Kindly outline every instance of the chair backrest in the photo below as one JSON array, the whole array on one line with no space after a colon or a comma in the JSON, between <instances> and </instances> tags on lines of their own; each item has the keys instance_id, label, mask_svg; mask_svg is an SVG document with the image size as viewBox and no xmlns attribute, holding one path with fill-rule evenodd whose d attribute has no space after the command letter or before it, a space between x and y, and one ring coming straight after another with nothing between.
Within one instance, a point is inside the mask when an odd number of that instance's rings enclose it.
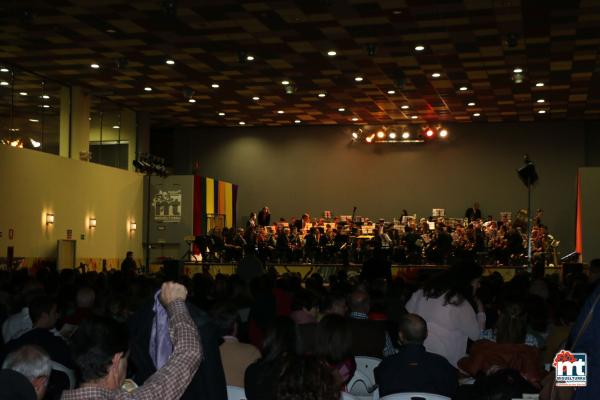
<instances>
[{"instance_id":1,"label":"chair backrest","mask_svg":"<svg viewBox=\"0 0 600 400\"><path fill-rule=\"evenodd\" d=\"M373 357L361 356L356 356L355 359L357 370L362 372L365 375L370 378L373 385L375 384L374 369L381 363L381 359Z\"/></svg>"},{"instance_id":2,"label":"chair backrest","mask_svg":"<svg viewBox=\"0 0 600 400\"><path fill-rule=\"evenodd\" d=\"M441 395L429 393L413 392L408 393L398 393L385 396L380 398L380 400L451 400L450 398Z\"/></svg>"},{"instance_id":3,"label":"chair backrest","mask_svg":"<svg viewBox=\"0 0 600 400\"><path fill-rule=\"evenodd\" d=\"M75 372L71 369L70 369L63 365L54 361L51 361L51 369L57 371L64 373L67 377L69 382L69 389L74 389L76 386L76 381Z\"/></svg>"},{"instance_id":4,"label":"chair backrest","mask_svg":"<svg viewBox=\"0 0 600 400\"><path fill-rule=\"evenodd\" d=\"M227 388L227 396L228 400L246 400L246 396L245 393L244 388L233 386L228 385Z\"/></svg>"},{"instance_id":5,"label":"chair backrest","mask_svg":"<svg viewBox=\"0 0 600 400\"><path fill-rule=\"evenodd\" d=\"M346 386L349 393L355 396L371 396L372 391L374 390L375 382L368 376L363 373L357 369L354 375L351 379Z\"/></svg>"},{"instance_id":6,"label":"chair backrest","mask_svg":"<svg viewBox=\"0 0 600 400\"><path fill-rule=\"evenodd\" d=\"M353 395L347 392L341 392L341 396L340 400L379 400L378 391L377 389L372 395L365 396Z\"/></svg>"}]
</instances>

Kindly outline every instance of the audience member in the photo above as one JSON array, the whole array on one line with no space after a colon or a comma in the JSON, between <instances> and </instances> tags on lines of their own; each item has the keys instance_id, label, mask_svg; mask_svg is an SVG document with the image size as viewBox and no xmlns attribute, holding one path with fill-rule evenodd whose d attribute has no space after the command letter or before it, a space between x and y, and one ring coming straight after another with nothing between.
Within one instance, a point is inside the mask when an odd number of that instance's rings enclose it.
<instances>
[{"instance_id":1,"label":"audience member","mask_svg":"<svg viewBox=\"0 0 600 400\"><path fill-rule=\"evenodd\" d=\"M130 352L130 359L132 366L136 372L137 383L142 384L150 380L161 367L166 364L173 349L174 341L170 339L168 320L168 307L162 303L162 289L154 294L153 300L148 301L141 305L138 310L129 320ZM189 400L201 398L207 400L226 400L226 383L219 350L219 346L222 342L221 333L217 325L212 322L208 314L188 302L185 306L190 317L195 326L200 337L202 352L202 362L193 375L191 382L187 385L181 396L181 400Z\"/></svg>"},{"instance_id":2,"label":"audience member","mask_svg":"<svg viewBox=\"0 0 600 400\"><path fill-rule=\"evenodd\" d=\"M389 335L386 330L386 324L382 321L369 321L370 301L370 297L367 291L361 288L358 288L351 293L349 304L352 335L353 339L352 352L353 356L368 356L380 358L394 354L396 350Z\"/></svg>"},{"instance_id":3,"label":"audience member","mask_svg":"<svg viewBox=\"0 0 600 400\"><path fill-rule=\"evenodd\" d=\"M170 332L173 345L172 352L165 364L131 395L121 389L127 372L128 336L125 328L114 321L104 318L96 318L85 321L73 336L72 347L74 357L83 382L80 388L64 392L62 400L76 400L97 398L108 399L179 399L192 379L200 363L202 352L197 329L188 312L185 303L187 292L184 286L174 283L164 283L161 289L160 300L166 309L168 317L168 329L164 332Z\"/></svg>"},{"instance_id":4,"label":"audience member","mask_svg":"<svg viewBox=\"0 0 600 400\"><path fill-rule=\"evenodd\" d=\"M342 390L354 375L356 368L356 363L351 351L352 349L352 333L349 322L345 317L335 314L331 314L325 316L318 324L316 331L316 344L314 350L319 357L325 361L332 370L337 386Z\"/></svg>"},{"instance_id":5,"label":"audience member","mask_svg":"<svg viewBox=\"0 0 600 400\"><path fill-rule=\"evenodd\" d=\"M294 322L288 317L277 317L274 321L265 339L261 358L249 366L245 371L244 380L245 393L248 400L273 400L277 399L275 391L275 387L281 376L283 369L289 358L295 356L296 350L296 334ZM327 374L331 376L331 382L333 382L333 378L331 374Z\"/></svg>"},{"instance_id":6,"label":"audience member","mask_svg":"<svg viewBox=\"0 0 600 400\"><path fill-rule=\"evenodd\" d=\"M517 303L506 303L499 317L495 335L490 335L488 339L477 341L470 347L469 356L460 360L458 364L461 369L475 378L480 372L486 374L491 371L502 369L513 369L517 371L533 385L539 387L543 374L541 366L540 354L533 341L533 345L526 342L527 330L527 316L522 306Z\"/></svg>"},{"instance_id":7,"label":"audience member","mask_svg":"<svg viewBox=\"0 0 600 400\"><path fill-rule=\"evenodd\" d=\"M376 382L379 387L379 395L383 397L391 394L405 392L427 392L452 397L456 392L458 384L458 372L445 358L437 354L427 352L423 344L427 337L427 325L424 319L414 314L406 314L400 318L398 336L401 345L397 354L385 358L374 371Z\"/></svg>"},{"instance_id":8,"label":"audience member","mask_svg":"<svg viewBox=\"0 0 600 400\"><path fill-rule=\"evenodd\" d=\"M34 394L34 399L40 400L44 398L47 388L51 372L51 361L49 356L42 348L31 345L25 345L9 354L5 359L2 365L2 370L0 373L4 378L0 378L0 399L30 399L32 391ZM3 374L8 371L20 374L26 378L30 385L29 386L17 375L8 373L5 375Z\"/></svg>"},{"instance_id":9,"label":"audience member","mask_svg":"<svg viewBox=\"0 0 600 400\"><path fill-rule=\"evenodd\" d=\"M478 285L479 279L483 271L480 266L470 263L462 263L451 267L449 270L437 274L428 281L423 288L414 293L406 305L407 311L422 316L427 322L429 335L424 343L427 351L444 356L454 367L458 362L466 353L468 339L477 340L485 326L485 314L482 303L473 298ZM477 314L470 302L474 301L477 305Z\"/></svg>"},{"instance_id":10,"label":"audience member","mask_svg":"<svg viewBox=\"0 0 600 400\"><path fill-rule=\"evenodd\" d=\"M277 382L275 388L275 398L278 400L339 400L341 395L333 376L329 371L328 366L321 360L315 357L310 356L300 357L297 356L287 359L282 369L281 377ZM251 400L249 396L247 400Z\"/></svg>"},{"instance_id":11,"label":"audience member","mask_svg":"<svg viewBox=\"0 0 600 400\"><path fill-rule=\"evenodd\" d=\"M257 360L261 357L259 350L253 345L240 342L238 338L238 331L240 324L240 318L236 311L225 307L214 312L216 319L221 329L224 334L223 338L224 342L220 345L219 349L224 372L227 385L239 387L244 387L244 374L248 366Z\"/></svg>"},{"instance_id":12,"label":"audience member","mask_svg":"<svg viewBox=\"0 0 600 400\"><path fill-rule=\"evenodd\" d=\"M317 322L318 306L318 299L311 291L304 289L299 291L294 295L292 303L292 311L290 316L297 325L313 323Z\"/></svg>"}]
</instances>

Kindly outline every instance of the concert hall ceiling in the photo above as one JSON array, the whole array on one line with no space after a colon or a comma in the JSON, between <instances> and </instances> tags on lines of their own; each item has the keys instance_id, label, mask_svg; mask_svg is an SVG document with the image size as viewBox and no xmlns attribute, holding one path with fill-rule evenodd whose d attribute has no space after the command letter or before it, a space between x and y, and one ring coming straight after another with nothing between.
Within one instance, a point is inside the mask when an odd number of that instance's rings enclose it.
<instances>
[{"instance_id":1,"label":"concert hall ceiling","mask_svg":"<svg viewBox=\"0 0 600 400\"><path fill-rule=\"evenodd\" d=\"M600 79L598 51L600 44L600 1L588 0L541 1L511 0L316 0L248 1L212 0L5 0L0 3L0 65L18 66L63 83L84 85L92 92L138 110L148 111L158 126L236 126L244 122L246 126L319 125L392 124L445 121L521 121L571 119L597 119L600 112Z\"/></svg>"}]
</instances>

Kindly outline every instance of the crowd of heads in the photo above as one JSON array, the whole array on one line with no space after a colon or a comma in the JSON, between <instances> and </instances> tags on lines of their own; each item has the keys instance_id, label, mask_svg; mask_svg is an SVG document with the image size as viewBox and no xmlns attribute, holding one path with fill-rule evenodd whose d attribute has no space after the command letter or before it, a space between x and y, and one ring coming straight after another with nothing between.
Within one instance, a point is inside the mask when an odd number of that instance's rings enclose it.
<instances>
[{"instance_id":1,"label":"crowd of heads","mask_svg":"<svg viewBox=\"0 0 600 400\"><path fill-rule=\"evenodd\" d=\"M223 336L236 336L240 341L254 343L262 352L262 368L275 371L279 378L274 388L278 399L301 399L303 390L315 390L314 399L333 399L341 388L339 378L323 372L353 356L353 333L348 317L355 312L386 321L387 332L396 348L406 344L423 344L428 336L428 326L423 317L405 312L404 304L419 287L429 297L444 297L446 304L457 305L467 303L476 311L480 303L487 316L486 328L494 331L497 343L524 343L528 335L535 337L546 360L558 349L550 347L549 339L555 330L572 326L582 305L595 286L600 275L599 261L592 262L589 275L575 270L561 279L556 275L530 274L522 270L506 280L498 271L483 276L483 268L473 261L463 261L443 271L422 270L415 276L363 281L360 274L341 268L325 276L315 273L307 277L292 273L279 274L272 268L248 282L237 275L211 275L207 273L177 277L189 292L188 302L212 315ZM64 333L79 380L85 382L109 379L116 385L128 374L127 364L123 362L131 345L124 324L143 302L150 300L162 281L170 278L162 275L130 277L116 271L83 273L76 270L57 271L51 268L41 268L34 274L27 270L0 271L0 322L7 320L27 307L32 326ZM3 368L19 372L31 382L39 398L43 398L49 375L50 364L48 354L40 347L26 346L10 354L4 354ZM299 311L313 316L316 330L310 344L304 343L293 314ZM67 329L75 316L81 316L74 331ZM262 334L257 336L253 326Z\"/></svg>"}]
</instances>

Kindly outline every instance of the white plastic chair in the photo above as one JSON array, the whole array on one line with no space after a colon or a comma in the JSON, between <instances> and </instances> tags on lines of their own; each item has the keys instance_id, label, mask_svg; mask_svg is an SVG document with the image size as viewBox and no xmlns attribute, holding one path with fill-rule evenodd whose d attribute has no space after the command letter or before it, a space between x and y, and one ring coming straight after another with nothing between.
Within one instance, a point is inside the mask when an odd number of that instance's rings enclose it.
<instances>
[{"instance_id":1,"label":"white plastic chair","mask_svg":"<svg viewBox=\"0 0 600 400\"><path fill-rule=\"evenodd\" d=\"M228 385L227 388L227 396L228 400L246 400L246 397L244 388L233 386Z\"/></svg>"},{"instance_id":2,"label":"white plastic chair","mask_svg":"<svg viewBox=\"0 0 600 400\"><path fill-rule=\"evenodd\" d=\"M361 372L365 375L371 380L372 384L371 386L375 385L374 369L380 364L382 360L378 358L372 357L361 356L357 356L355 359L357 370Z\"/></svg>"},{"instance_id":3,"label":"white plastic chair","mask_svg":"<svg viewBox=\"0 0 600 400\"><path fill-rule=\"evenodd\" d=\"M371 394L374 389L375 382L368 376L362 372L357 369L354 375L351 379L346 386L349 393L355 396L366 396L371 397Z\"/></svg>"},{"instance_id":4,"label":"white plastic chair","mask_svg":"<svg viewBox=\"0 0 600 400\"><path fill-rule=\"evenodd\" d=\"M380 400L452 400L448 397L436 394L429 393L413 392L408 393L398 393L385 396L380 398Z\"/></svg>"},{"instance_id":5,"label":"white plastic chair","mask_svg":"<svg viewBox=\"0 0 600 400\"><path fill-rule=\"evenodd\" d=\"M57 371L64 373L68 378L69 382L69 389L74 389L76 385L76 381L75 372L62 364L59 363L54 361L51 361L51 369Z\"/></svg>"},{"instance_id":6,"label":"white plastic chair","mask_svg":"<svg viewBox=\"0 0 600 400\"><path fill-rule=\"evenodd\" d=\"M378 398L376 399L374 399L370 396L359 396L353 395L349 393L345 392L341 392L341 400L378 400Z\"/></svg>"}]
</instances>

